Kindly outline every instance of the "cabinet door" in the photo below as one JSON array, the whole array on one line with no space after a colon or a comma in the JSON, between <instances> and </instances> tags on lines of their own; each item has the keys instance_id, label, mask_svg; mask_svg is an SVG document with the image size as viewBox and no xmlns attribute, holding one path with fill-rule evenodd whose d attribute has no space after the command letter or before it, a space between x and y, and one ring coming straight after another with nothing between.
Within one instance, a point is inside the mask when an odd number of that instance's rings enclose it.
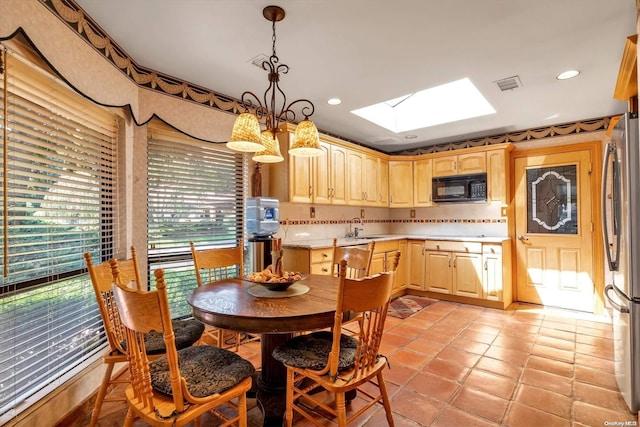
<instances>
[{"instance_id":1,"label":"cabinet door","mask_svg":"<svg viewBox=\"0 0 640 427\"><path fill-rule=\"evenodd\" d=\"M394 290L400 290L406 288L408 267L410 262L409 258L408 247L408 242L405 240L400 240L399 243L399 249L400 254L399 263L396 272L394 284Z\"/></svg>"},{"instance_id":2,"label":"cabinet door","mask_svg":"<svg viewBox=\"0 0 640 427\"><path fill-rule=\"evenodd\" d=\"M331 149L330 180L330 192L331 202L334 204L347 204L347 190L346 186L347 178L347 148L333 145Z\"/></svg>"},{"instance_id":3,"label":"cabinet door","mask_svg":"<svg viewBox=\"0 0 640 427\"><path fill-rule=\"evenodd\" d=\"M383 253L375 253L372 257L369 274L371 275L383 272L387 269L385 268L386 258L386 253L382 252Z\"/></svg>"},{"instance_id":4,"label":"cabinet door","mask_svg":"<svg viewBox=\"0 0 640 427\"><path fill-rule=\"evenodd\" d=\"M502 256L499 254L489 254L485 253L483 256L483 298L496 301L502 301L503 292L502 273Z\"/></svg>"},{"instance_id":5,"label":"cabinet door","mask_svg":"<svg viewBox=\"0 0 640 427\"><path fill-rule=\"evenodd\" d=\"M457 156L457 169L456 173L459 174L482 173L487 171L486 162L486 152L479 152L477 153L462 154Z\"/></svg>"},{"instance_id":6,"label":"cabinet door","mask_svg":"<svg viewBox=\"0 0 640 427\"><path fill-rule=\"evenodd\" d=\"M431 159L421 159L413 162L414 178L413 193L414 206L418 207L427 206L432 206L432 163Z\"/></svg>"},{"instance_id":7,"label":"cabinet door","mask_svg":"<svg viewBox=\"0 0 640 427\"><path fill-rule=\"evenodd\" d=\"M365 205L374 206L379 206L378 187L378 177L379 171L378 158L373 156L365 155L364 158L364 164L362 181L364 194L363 199Z\"/></svg>"},{"instance_id":8,"label":"cabinet door","mask_svg":"<svg viewBox=\"0 0 640 427\"><path fill-rule=\"evenodd\" d=\"M453 253L453 293L457 295L478 298L482 298L482 270L481 268L482 258L481 254Z\"/></svg>"},{"instance_id":9,"label":"cabinet door","mask_svg":"<svg viewBox=\"0 0 640 427\"><path fill-rule=\"evenodd\" d=\"M389 169L388 160L384 159L379 159L378 189L379 196L379 206L385 207L389 207L389 183L388 179L389 175Z\"/></svg>"},{"instance_id":10,"label":"cabinet door","mask_svg":"<svg viewBox=\"0 0 640 427\"><path fill-rule=\"evenodd\" d=\"M408 258L409 263L408 268L407 287L413 289L424 290L425 273L425 269L424 246L422 241L409 241L408 246L409 255Z\"/></svg>"},{"instance_id":11,"label":"cabinet door","mask_svg":"<svg viewBox=\"0 0 640 427\"><path fill-rule=\"evenodd\" d=\"M432 177L448 176L457 174L457 155L451 155L453 156L437 157L432 159Z\"/></svg>"},{"instance_id":12,"label":"cabinet door","mask_svg":"<svg viewBox=\"0 0 640 427\"><path fill-rule=\"evenodd\" d=\"M452 293L452 255L450 252L432 251L425 251L426 268L426 282L425 284L426 290L436 292L450 294Z\"/></svg>"},{"instance_id":13,"label":"cabinet door","mask_svg":"<svg viewBox=\"0 0 640 427\"><path fill-rule=\"evenodd\" d=\"M505 150L501 149L499 150L491 150L487 152L487 177L488 201L498 201L507 204L507 184Z\"/></svg>"},{"instance_id":14,"label":"cabinet door","mask_svg":"<svg viewBox=\"0 0 640 427\"><path fill-rule=\"evenodd\" d=\"M352 205L362 205L363 201L364 192L362 180L364 163L364 159L362 153L350 150L347 150L347 171L348 175L347 186L347 204Z\"/></svg>"},{"instance_id":15,"label":"cabinet door","mask_svg":"<svg viewBox=\"0 0 640 427\"><path fill-rule=\"evenodd\" d=\"M312 203L313 193L312 162L313 158L296 156L289 155L289 194L291 202L306 203Z\"/></svg>"},{"instance_id":16,"label":"cabinet door","mask_svg":"<svg viewBox=\"0 0 640 427\"><path fill-rule=\"evenodd\" d=\"M329 143L320 140L320 147L323 152L324 153L313 160L314 169L313 174L313 186L314 190L313 195L313 202L317 204L327 204L331 203L331 147Z\"/></svg>"},{"instance_id":17,"label":"cabinet door","mask_svg":"<svg viewBox=\"0 0 640 427\"><path fill-rule=\"evenodd\" d=\"M413 207L413 162L409 160L399 160L397 161L389 161L389 207Z\"/></svg>"}]
</instances>

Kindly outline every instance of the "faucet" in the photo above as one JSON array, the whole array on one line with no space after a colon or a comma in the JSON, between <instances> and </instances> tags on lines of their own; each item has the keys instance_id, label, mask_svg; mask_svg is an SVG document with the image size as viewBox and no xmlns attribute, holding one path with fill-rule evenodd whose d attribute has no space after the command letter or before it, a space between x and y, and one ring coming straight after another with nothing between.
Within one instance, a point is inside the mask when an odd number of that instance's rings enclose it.
<instances>
[{"instance_id":1,"label":"faucet","mask_svg":"<svg viewBox=\"0 0 640 427\"><path fill-rule=\"evenodd\" d=\"M349 221L349 231L347 235L347 237L352 237L356 238L359 237L359 232L363 231L363 228L361 228L355 227L352 232L352 224L356 221L360 223L360 225L362 225L362 221L360 217L355 217L350 220Z\"/></svg>"}]
</instances>

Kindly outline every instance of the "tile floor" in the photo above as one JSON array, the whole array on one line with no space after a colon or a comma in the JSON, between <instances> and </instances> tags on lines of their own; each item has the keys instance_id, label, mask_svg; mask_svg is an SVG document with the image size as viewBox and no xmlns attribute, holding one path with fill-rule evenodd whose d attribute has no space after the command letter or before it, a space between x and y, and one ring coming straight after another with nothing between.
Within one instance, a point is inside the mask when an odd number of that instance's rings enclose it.
<instances>
[{"instance_id":1,"label":"tile floor","mask_svg":"<svg viewBox=\"0 0 640 427\"><path fill-rule=\"evenodd\" d=\"M611 325L607 316L600 317L532 305L516 304L504 311L439 301L404 320L388 317L382 352L388 355L391 367L386 376L396 427L432 426L437 427L463 426L470 427L510 426L514 427L607 426L637 425L638 418L628 410L617 388L614 375ZM101 427L121 425L126 411L124 403L104 405L99 423ZM357 425L375 427L387 425L382 407L360 417ZM259 344L251 343L241 348L241 355L259 365ZM251 427L261 425L261 414L253 402L249 411ZM65 420L65 425L87 425L89 415L85 413L74 420ZM302 419L295 426L307 427L307 423ZM201 425L211 425L209 419ZM134 425L145 425L137 421Z\"/></svg>"}]
</instances>

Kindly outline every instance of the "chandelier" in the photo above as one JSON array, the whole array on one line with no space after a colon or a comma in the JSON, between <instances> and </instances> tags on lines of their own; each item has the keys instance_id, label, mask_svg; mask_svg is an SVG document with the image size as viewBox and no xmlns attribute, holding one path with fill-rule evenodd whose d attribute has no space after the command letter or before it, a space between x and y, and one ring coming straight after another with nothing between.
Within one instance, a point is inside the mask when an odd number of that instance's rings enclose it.
<instances>
[{"instance_id":1,"label":"chandelier","mask_svg":"<svg viewBox=\"0 0 640 427\"><path fill-rule=\"evenodd\" d=\"M272 22L272 54L269 59L262 62L262 68L268 72L269 85L264 93L262 102L253 92L245 91L240 98L244 111L235 120L231 136L226 146L236 151L257 153L251 158L256 162L269 163L279 162L284 160L280 150L277 134L280 130L280 124L287 122L296 123L296 115L294 108L298 109L304 118L297 124L289 154L296 156L309 157L321 155L318 131L315 125L309 118L314 112L315 107L309 99L299 99L287 104L286 96L279 85L280 73L285 74L290 70L287 65L279 63L279 59L276 53L276 23L284 19L285 11L277 6L268 6L263 9L263 17ZM278 110L276 106L276 95L282 98L282 107ZM265 130L261 130L261 121L265 126Z\"/></svg>"}]
</instances>

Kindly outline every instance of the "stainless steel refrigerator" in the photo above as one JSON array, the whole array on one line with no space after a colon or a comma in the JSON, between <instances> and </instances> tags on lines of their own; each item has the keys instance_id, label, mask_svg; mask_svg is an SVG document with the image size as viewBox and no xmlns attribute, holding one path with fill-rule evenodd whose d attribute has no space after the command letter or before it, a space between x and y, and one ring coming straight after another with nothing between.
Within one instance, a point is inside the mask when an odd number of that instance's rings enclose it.
<instances>
[{"instance_id":1,"label":"stainless steel refrigerator","mask_svg":"<svg viewBox=\"0 0 640 427\"><path fill-rule=\"evenodd\" d=\"M604 155L602 197L602 209L604 240L608 272L604 293L613 309L614 350L616 379L620 390L631 411L636 414L640 406L640 164L639 127L637 113L626 113L616 125L611 136L611 141L606 145Z\"/></svg>"}]
</instances>

